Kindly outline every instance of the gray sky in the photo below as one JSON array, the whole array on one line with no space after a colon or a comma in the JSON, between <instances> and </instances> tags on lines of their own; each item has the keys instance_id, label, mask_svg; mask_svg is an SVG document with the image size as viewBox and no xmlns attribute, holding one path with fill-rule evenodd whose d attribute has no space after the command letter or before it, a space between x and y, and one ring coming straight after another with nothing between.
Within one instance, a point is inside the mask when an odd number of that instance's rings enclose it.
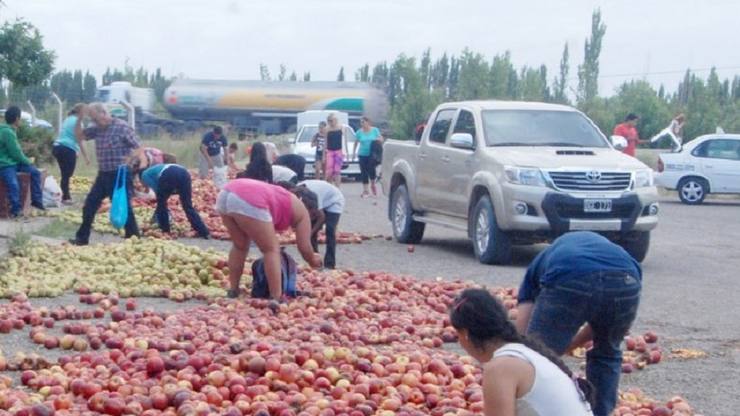
<instances>
[{"instance_id":1,"label":"gray sky","mask_svg":"<svg viewBox=\"0 0 740 416\"><path fill-rule=\"evenodd\" d=\"M565 41L571 48L571 76L575 77L578 63L582 60L584 39L589 35L592 11L600 6L607 29L601 59L601 93L611 93L625 78L610 75L637 74L626 78L642 78L644 74L717 66L722 77L740 73L740 50L737 45L740 0L532 0L528 1L470 0L72 0L5 0L6 7L0 11L1 20L23 17L37 26L45 37L45 44L57 52L56 68L91 69L98 77L107 66L122 67L127 58L133 67L161 68L169 75L183 74L193 78L235 79L259 79L259 63L267 64L275 76L281 63L299 74L311 70L313 80L333 80L343 64L348 78L365 62L391 61L400 53L417 56L430 45L433 54L458 53L466 46L489 57L509 49L517 66L547 64L552 79L556 72ZM647 80L674 89L682 73L647 75Z\"/></svg>"}]
</instances>

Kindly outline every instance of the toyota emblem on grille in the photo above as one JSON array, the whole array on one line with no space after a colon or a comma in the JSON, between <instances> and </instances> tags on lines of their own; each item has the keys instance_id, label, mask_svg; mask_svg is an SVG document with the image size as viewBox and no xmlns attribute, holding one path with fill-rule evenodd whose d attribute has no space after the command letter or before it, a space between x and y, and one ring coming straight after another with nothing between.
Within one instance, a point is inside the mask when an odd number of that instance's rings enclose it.
<instances>
[{"instance_id":1,"label":"toyota emblem on grille","mask_svg":"<svg viewBox=\"0 0 740 416\"><path fill-rule=\"evenodd\" d=\"M586 178L589 182L593 183L597 183L601 181L602 176L601 172L597 171L590 171L586 173Z\"/></svg>"}]
</instances>

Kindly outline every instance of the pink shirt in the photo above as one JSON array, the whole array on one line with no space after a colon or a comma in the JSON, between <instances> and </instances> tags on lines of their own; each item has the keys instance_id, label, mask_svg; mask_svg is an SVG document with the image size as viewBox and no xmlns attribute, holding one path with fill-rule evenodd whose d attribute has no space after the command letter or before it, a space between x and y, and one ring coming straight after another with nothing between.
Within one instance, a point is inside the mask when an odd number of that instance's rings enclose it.
<instances>
[{"instance_id":1,"label":"pink shirt","mask_svg":"<svg viewBox=\"0 0 740 416\"><path fill-rule=\"evenodd\" d=\"M283 231L288 229L292 224L292 206L291 193L283 188L260 181L249 179L236 179L229 182L225 185L224 189L235 194L242 200L259 209L264 209L269 211L273 219L273 223L276 231Z\"/></svg>"}]
</instances>

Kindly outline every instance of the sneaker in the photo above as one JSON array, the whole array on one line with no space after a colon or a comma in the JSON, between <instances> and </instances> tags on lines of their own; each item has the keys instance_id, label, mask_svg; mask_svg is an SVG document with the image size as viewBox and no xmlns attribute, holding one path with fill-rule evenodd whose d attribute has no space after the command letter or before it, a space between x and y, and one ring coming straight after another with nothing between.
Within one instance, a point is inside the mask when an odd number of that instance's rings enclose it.
<instances>
[{"instance_id":1,"label":"sneaker","mask_svg":"<svg viewBox=\"0 0 740 416\"><path fill-rule=\"evenodd\" d=\"M208 234L200 236L200 238L206 240L210 240L210 236Z\"/></svg>"},{"instance_id":2,"label":"sneaker","mask_svg":"<svg viewBox=\"0 0 740 416\"><path fill-rule=\"evenodd\" d=\"M227 292L227 297L231 299L233 299L238 298L239 294L239 290L231 289L230 288Z\"/></svg>"},{"instance_id":3,"label":"sneaker","mask_svg":"<svg viewBox=\"0 0 740 416\"><path fill-rule=\"evenodd\" d=\"M369 198L370 194L366 192L363 192L361 195L361 197L362 199Z\"/></svg>"},{"instance_id":4,"label":"sneaker","mask_svg":"<svg viewBox=\"0 0 740 416\"><path fill-rule=\"evenodd\" d=\"M86 246L90 243L81 241L76 238L73 238L68 240L68 243L75 246Z\"/></svg>"},{"instance_id":5,"label":"sneaker","mask_svg":"<svg viewBox=\"0 0 740 416\"><path fill-rule=\"evenodd\" d=\"M33 202L32 201L31 206L37 209L42 211L46 211L46 209L42 203L37 202Z\"/></svg>"},{"instance_id":6,"label":"sneaker","mask_svg":"<svg viewBox=\"0 0 740 416\"><path fill-rule=\"evenodd\" d=\"M72 199L62 200L62 205L70 206L74 205L74 201Z\"/></svg>"}]
</instances>

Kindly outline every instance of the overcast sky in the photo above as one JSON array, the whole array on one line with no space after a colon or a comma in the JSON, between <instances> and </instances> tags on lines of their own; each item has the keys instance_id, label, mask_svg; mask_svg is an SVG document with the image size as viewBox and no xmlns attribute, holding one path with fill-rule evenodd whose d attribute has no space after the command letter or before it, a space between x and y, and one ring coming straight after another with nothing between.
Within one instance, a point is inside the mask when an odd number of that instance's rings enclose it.
<instances>
[{"instance_id":1,"label":"overcast sky","mask_svg":"<svg viewBox=\"0 0 740 416\"><path fill-rule=\"evenodd\" d=\"M600 6L607 28L601 59L601 94L609 93L627 77L615 75L629 74L674 89L685 68L701 69L716 66L723 77L740 73L740 49L737 45L740 0L528 0L516 1L486 0L73 0L4 0L7 6L0 10L0 19L24 18L36 25L44 36L46 45L57 52L56 68L89 69L99 76L107 66L122 67L126 61L133 67L161 68L169 75L183 74L192 78L235 79L259 79L259 63L267 64L275 76L281 63L300 74L311 70L313 80L334 80L342 64L349 78L364 62L392 61L400 52L417 57L428 46L435 56L445 52L458 54L466 46L491 58L494 54L510 50L517 66L547 64L551 78L555 75L565 41L571 48L571 75L575 78L578 63L582 60L584 39L590 34L591 12Z\"/></svg>"}]
</instances>

